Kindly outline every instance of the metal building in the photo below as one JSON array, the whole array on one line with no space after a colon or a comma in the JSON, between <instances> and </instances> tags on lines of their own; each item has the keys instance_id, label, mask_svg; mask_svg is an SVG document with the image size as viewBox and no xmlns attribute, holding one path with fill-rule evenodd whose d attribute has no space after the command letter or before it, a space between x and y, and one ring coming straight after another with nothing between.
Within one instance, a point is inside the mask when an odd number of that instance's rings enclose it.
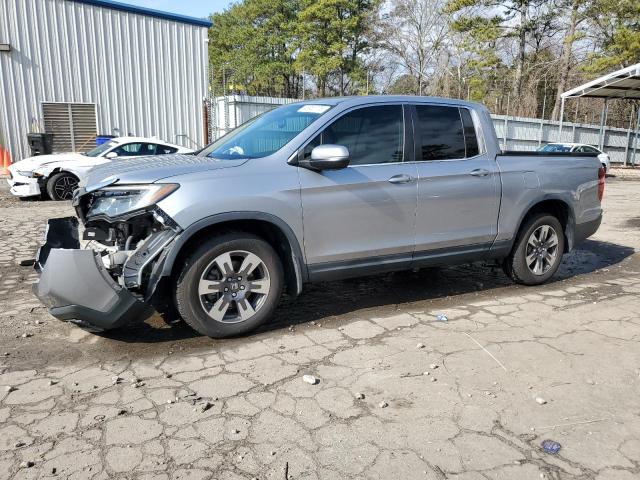
<instances>
[{"instance_id":1,"label":"metal building","mask_svg":"<svg viewBox=\"0 0 640 480\"><path fill-rule=\"evenodd\" d=\"M30 155L27 139L28 132L53 133L53 151L85 151L95 144L96 134L153 136L191 148L203 145L206 141L205 100L207 94L208 62L207 44L209 21L137 7L108 0L0 0L0 154L5 153L15 162Z\"/></svg>"}]
</instances>

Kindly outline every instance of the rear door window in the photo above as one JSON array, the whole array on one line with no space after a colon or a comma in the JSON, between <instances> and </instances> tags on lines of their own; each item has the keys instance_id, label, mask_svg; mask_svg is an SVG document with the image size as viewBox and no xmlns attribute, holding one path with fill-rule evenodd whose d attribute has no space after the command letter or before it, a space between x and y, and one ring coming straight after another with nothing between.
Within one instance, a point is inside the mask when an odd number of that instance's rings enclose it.
<instances>
[{"instance_id":1,"label":"rear door window","mask_svg":"<svg viewBox=\"0 0 640 480\"><path fill-rule=\"evenodd\" d=\"M465 135L460 110L456 107L433 105L415 105L417 117L418 145L417 160L422 161L458 159L465 159L466 151Z\"/></svg>"}]
</instances>

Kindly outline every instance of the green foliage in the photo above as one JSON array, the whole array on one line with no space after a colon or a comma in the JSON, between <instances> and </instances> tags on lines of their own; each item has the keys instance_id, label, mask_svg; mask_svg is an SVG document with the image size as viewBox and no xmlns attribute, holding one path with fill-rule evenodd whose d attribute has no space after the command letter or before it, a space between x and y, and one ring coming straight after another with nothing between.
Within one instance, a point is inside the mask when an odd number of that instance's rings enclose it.
<instances>
[{"instance_id":1,"label":"green foliage","mask_svg":"<svg viewBox=\"0 0 640 480\"><path fill-rule=\"evenodd\" d=\"M209 47L210 67L217 75L215 80L219 89L223 83L228 87L227 91L242 91L252 94L262 94L291 96L296 94L299 82L294 67L294 32L300 5L298 0L247 0L234 4L224 12L211 16L212 26L209 33Z\"/></svg>"},{"instance_id":2,"label":"green foliage","mask_svg":"<svg viewBox=\"0 0 640 480\"><path fill-rule=\"evenodd\" d=\"M299 96L301 87L300 74L304 72L315 77L320 87L325 90L330 77L334 76L340 79L339 92L344 93L348 82L359 84L366 80L362 57L370 47L369 33L379 5L379 0L245 0L233 5L222 13L211 15L212 26L209 35L210 68L217 74L216 83L219 89L225 82L228 91L240 91L256 94Z\"/></svg>"},{"instance_id":3,"label":"green foliage","mask_svg":"<svg viewBox=\"0 0 640 480\"><path fill-rule=\"evenodd\" d=\"M210 16L214 26L209 31L210 69L213 75L212 86L215 94L234 93L296 97L302 97L302 75L306 78L306 95L363 94L369 91L384 90L388 93L430 93L481 101L504 113L508 104L512 113L534 115L541 112L542 99L546 101L546 115L552 110L551 105L558 92L591 77L640 61L640 0L392 0L382 9L380 0L240 0L223 12Z\"/></svg>"},{"instance_id":4,"label":"green foliage","mask_svg":"<svg viewBox=\"0 0 640 480\"><path fill-rule=\"evenodd\" d=\"M328 81L331 75L338 76L339 93L345 94L347 81L361 79L366 76L361 56L368 51L371 46L370 36L372 21L380 5L379 0L305 0L298 16L297 34L299 50L295 63L298 70L307 72L316 77L319 89L325 95Z\"/></svg>"},{"instance_id":5,"label":"green foliage","mask_svg":"<svg viewBox=\"0 0 640 480\"><path fill-rule=\"evenodd\" d=\"M413 94L417 91L418 87L418 81L413 75L405 74L398 77L389 87L386 93L391 94L400 95L409 94Z\"/></svg>"},{"instance_id":6,"label":"green foliage","mask_svg":"<svg viewBox=\"0 0 640 480\"><path fill-rule=\"evenodd\" d=\"M589 56L591 61L584 69L587 73L598 74L640 62L640 0L594 0L590 6L589 13L598 31L601 41L601 50Z\"/></svg>"}]
</instances>

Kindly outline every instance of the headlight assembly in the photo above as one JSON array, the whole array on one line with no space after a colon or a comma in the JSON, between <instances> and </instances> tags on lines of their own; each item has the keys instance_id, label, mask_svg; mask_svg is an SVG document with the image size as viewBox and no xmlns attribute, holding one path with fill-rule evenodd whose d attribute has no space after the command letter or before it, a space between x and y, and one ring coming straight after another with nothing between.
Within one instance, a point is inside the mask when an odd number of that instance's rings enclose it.
<instances>
[{"instance_id":1,"label":"headlight assembly","mask_svg":"<svg viewBox=\"0 0 640 480\"><path fill-rule=\"evenodd\" d=\"M32 171L17 171L18 174L25 177L30 178L35 178L42 177L43 175L39 173Z\"/></svg>"},{"instance_id":2,"label":"headlight assembly","mask_svg":"<svg viewBox=\"0 0 640 480\"><path fill-rule=\"evenodd\" d=\"M93 200L87 213L87 217L99 215L105 215L112 218L137 210L143 209L150 206L154 205L178 189L179 184L150 184L146 185L122 185L107 187L93 192Z\"/></svg>"}]
</instances>

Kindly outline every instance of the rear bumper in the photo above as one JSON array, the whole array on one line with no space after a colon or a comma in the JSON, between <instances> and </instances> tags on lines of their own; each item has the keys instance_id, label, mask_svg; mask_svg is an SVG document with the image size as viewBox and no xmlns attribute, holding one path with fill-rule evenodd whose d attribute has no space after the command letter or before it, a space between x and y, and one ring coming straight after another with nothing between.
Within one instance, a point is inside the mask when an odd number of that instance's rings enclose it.
<instances>
[{"instance_id":1,"label":"rear bumper","mask_svg":"<svg viewBox=\"0 0 640 480\"><path fill-rule=\"evenodd\" d=\"M40 278L33 286L34 293L49 309L51 314L58 319L71 322L93 331L101 331L120 327L137 320L143 320L152 312L151 308L113 280L103 264L99 254L91 250L80 249L78 237L78 222L75 216L49 220L44 245L38 250L35 267L40 273Z\"/></svg>"},{"instance_id":2,"label":"rear bumper","mask_svg":"<svg viewBox=\"0 0 640 480\"><path fill-rule=\"evenodd\" d=\"M575 225L574 234L574 244L578 244L582 242L591 236L596 233L601 224L602 220L602 213L594 220L578 224Z\"/></svg>"}]
</instances>

